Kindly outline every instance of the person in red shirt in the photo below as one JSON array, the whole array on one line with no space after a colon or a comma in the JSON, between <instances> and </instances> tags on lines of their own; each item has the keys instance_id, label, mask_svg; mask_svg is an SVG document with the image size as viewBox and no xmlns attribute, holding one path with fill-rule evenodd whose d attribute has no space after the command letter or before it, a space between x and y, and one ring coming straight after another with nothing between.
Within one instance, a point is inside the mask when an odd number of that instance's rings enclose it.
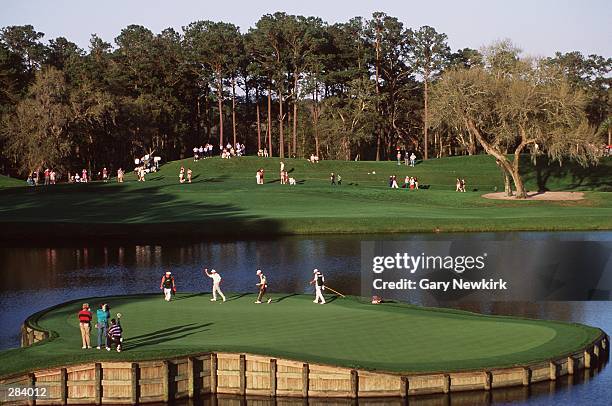
<instances>
[{"instance_id":1,"label":"person in red shirt","mask_svg":"<svg viewBox=\"0 0 612 406\"><path fill-rule=\"evenodd\" d=\"M92 314L88 304L84 303L82 306L82 309L78 314L80 329L82 340L82 348L85 349L91 348L90 341L90 337Z\"/></svg>"}]
</instances>

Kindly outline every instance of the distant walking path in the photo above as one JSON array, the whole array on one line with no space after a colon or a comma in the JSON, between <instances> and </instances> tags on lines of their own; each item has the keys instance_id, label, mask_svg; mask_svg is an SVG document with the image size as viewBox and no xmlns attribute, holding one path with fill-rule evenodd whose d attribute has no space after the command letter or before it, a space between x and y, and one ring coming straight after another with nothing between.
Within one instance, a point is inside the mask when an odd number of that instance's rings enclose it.
<instances>
[{"instance_id":1,"label":"distant walking path","mask_svg":"<svg viewBox=\"0 0 612 406\"><path fill-rule=\"evenodd\" d=\"M584 192L527 192L527 200L552 201L567 201L584 200ZM482 196L489 199L506 200L517 200L514 195L512 196L507 196L505 192L498 192L496 193L491 193L485 194Z\"/></svg>"}]
</instances>

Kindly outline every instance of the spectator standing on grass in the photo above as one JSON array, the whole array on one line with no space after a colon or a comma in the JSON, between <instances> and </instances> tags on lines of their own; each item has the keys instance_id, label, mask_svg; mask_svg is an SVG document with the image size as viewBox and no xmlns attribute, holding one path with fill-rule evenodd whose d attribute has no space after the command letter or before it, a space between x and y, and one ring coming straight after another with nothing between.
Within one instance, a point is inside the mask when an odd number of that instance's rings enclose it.
<instances>
[{"instance_id":1,"label":"spectator standing on grass","mask_svg":"<svg viewBox=\"0 0 612 406\"><path fill-rule=\"evenodd\" d=\"M226 299L224 295L220 289L220 284L222 279L220 275L219 275L213 268L209 274L207 267L206 269L205 267L204 271L207 276L212 279L213 283L212 293L212 297L211 301L216 301L217 299L217 293L220 295L224 303Z\"/></svg>"},{"instance_id":2,"label":"spectator standing on grass","mask_svg":"<svg viewBox=\"0 0 612 406\"><path fill-rule=\"evenodd\" d=\"M413 167L415 166L416 158L416 156L413 151L410 156L410 166Z\"/></svg>"},{"instance_id":3,"label":"spectator standing on grass","mask_svg":"<svg viewBox=\"0 0 612 406\"><path fill-rule=\"evenodd\" d=\"M108 322L110 317L110 313L108 309L108 304L100 304L96 312L96 316L97 320L96 326L98 334L97 337L97 349L101 349L102 342L105 342L105 348L107 342L106 338L108 330Z\"/></svg>"},{"instance_id":4,"label":"spectator standing on grass","mask_svg":"<svg viewBox=\"0 0 612 406\"><path fill-rule=\"evenodd\" d=\"M90 341L90 336L92 315L88 303L83 303L81 311L79 311L78 315L80 330L82 341L82 349L86 349L91 348Z\"/></svg>"},{"instance_id":5,"label":"spectator standing on grass","mask_svg":"<svg viewBox=\"0 0 612 406\"><path fill-rule=\"evenodd\" d=\"M185 182L184 175L185 177L185 170L183 166L180 167L179 176L179 183L181 183L181 184Z\"/></svg>"},{"instance_id":6,"label":"spectator standing on grass","mask_svg":"<svg viewBox=\"0 0 612 406\"><path fill-rule=\"evenodd\" d=\"M407 167L409 164L410 159L409 156L408 151L406 151L404 155L404 163Z\"/></svg>"},{"instance_id":7,"label":"spectator standing on grass","mask_svg":"<svg viewBox=\"0 0 612 406\"><path fill-rule=\"evenodd\" d=\"M464 178L461 178L460 182L461 186L461 192L466 192L466 182Z\"/></svg>"},{"instance_id":8,"label":"spectator standing on grass","mask_svg":"<svg viewBox=\"0 0 612 406\"><path fill-rule=\"evenodd\" d=\"M124 172L123 172L122 168L119 168L117 171L117 182L119 183L123 183Z\"/></svg>"},{"instance_id":9,"label":"spectator standing on grass","mask_svg":"<svg viewBox=\"0 0 612 406\"><path fill-rule=\"evenodd\" d=\"M401 155L402 157L401 151L398 146L397 151L396 157L397 159L397 164L398 166L401 165Z\"/></svg>"},{"instance_id":10,"label":"spectator standing on grass","mask_svg":"<svg viewBox=\"0 0 612 406\"><path fill-rule=\"evenodd\" d=\"M334 173L332 172L330 175L330 179L331 185L336 185L336 177Z\"/></svg>"},{"instance_id":11,"label":"spectator standing on grass","mask_svg":"<svg viewBox=\"0 0 612 406\"><path fill-rule=\"evenodd\" d=\"M104 167L102 171L102 179L104 183L108 182L108 172L106 167Z\"/></svg>"},{"instance_id":12,"label":"spectator standing on grass","mask_svg":"<svg viewBox=\"0 0 612 406\"><path fill-rule=\"evenodd\" d=\"M342 179L341 175L339 174L337 174L337 185L341 185Z\"/></svg>"},{"instance_id":13,"label":"spectator standing on grass","mask_svg":"<svg viewBox=\"0 0 612 406\"><path fill-rule=\"evenodd\" d=\"M462 189L461 184L461 180L458 178L456 178L456 192L461 192Z\"/></svg>"},{"instance_id":14,"label":"spectator standing on grass","mask_svg":"<svg viewBox=\"0 0 612 406\"><path fill-rule=\"evenodd\" d=\"M394 174L391 178L391 188L393 188L397 189L398 187L397 180L395 175Z\"/></svg>"},{"instance_id":15,"label":"spectator standing on grass","mask_svg":"<svg viewBox=\"0 0 612 406\"><path fill-rule=\"evenodd\" d=\"M47 167L44 172L44 184L45 186L50 184L50 171Z\"/></svg>"},{"instance_id":16,"label":"spectator standing on grass","mask_svg":"<svg viewBox=\"0 0 612 406\"><path fill-rule=\"evenodd\" d=\"M283 161L280 161L280 172L281 184L284 184L284 171L285 165Z\"/></svg>"},{"instance_id":17,"label":"spectator standing on grass","mask_svg":"<svg viewBox=\"0 0 612 406\"><path fill-rule=\"evenodd\" d=\"M187 170L187 181L188 183L192 183L192 171L189 167Z\"/></svg>"},{"instance_id":18,"label":"spectator standing on grass","mask_svg":"<svg viewBox=\"0 0 612 406\"><path fill-rule=\"evenodd\" d=\"M57 178L57 174L56 174L55 170L51 170L49 175L50 179L50 184L55 186Z\"/></svg>"}]
</instances>

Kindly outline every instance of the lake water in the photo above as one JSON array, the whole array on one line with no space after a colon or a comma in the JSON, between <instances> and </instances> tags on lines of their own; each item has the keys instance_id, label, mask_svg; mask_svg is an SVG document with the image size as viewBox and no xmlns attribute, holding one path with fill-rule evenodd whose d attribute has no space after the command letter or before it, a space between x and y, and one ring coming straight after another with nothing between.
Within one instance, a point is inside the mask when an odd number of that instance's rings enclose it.
<instances>
[{"instance_id":1,"label":"lake water","mask_svg":"<svg viewBox=\"0 0 612 406\"><path fill-rule=\"evenodd\" d=\"M327 283L346 294L360 295L360 256L362 240L543 240L565 240L612 241L612 232L546 233L523 233L436 234L368 236L290 237L266 240L225 241L175 241L145 242L116 241L90 242L66 241L59 244L0 244L0 305L1 311L0 349L17 347L20 341L19 332L22 321L33 313L59 303L83 297L151 292L159 292L159 280L164 271L171 270L176 279L178 291L210 291L210 280L203 277L201 270L205 266L218 270L224 278L224 292L253 292L258 267L266 271L272 292L310 293L309 278L314 267L324 270ZM415 399L409 403L428 405L454 404L570 404L609 405L612 398L612 370L603 366L600 371L589 371L573 378L564 378L554 383L539 384L527 389L494 390L489 394L477 392ZM578 322L602 328L608 333L612 332L612 302L521 302L503 303L488 301L484 302L445 305L483 313L511 315ZM244 403L240 399L209 397L197 403ZM372 404L372 401L360 400L359 404ZM394 403L388 400L376 404Z\"/></svg>"}]
</instances>

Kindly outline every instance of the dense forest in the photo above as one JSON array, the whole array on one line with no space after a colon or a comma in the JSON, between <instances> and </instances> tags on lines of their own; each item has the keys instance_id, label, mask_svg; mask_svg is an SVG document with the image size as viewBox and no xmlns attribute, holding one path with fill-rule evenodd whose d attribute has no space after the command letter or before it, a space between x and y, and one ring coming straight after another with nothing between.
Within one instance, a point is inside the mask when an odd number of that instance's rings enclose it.
<instances>
[{"instance_id":1,"label":"dense forest","mask_svg":"<svg viewBox=\"0 0 612 406\"><path fill-rule=\"evenodd\" d=\"M49 166L61 170L131 167L134 159L150 152L166 161L189 156L193 147L208 143L217 146L242 142L250 155L264 148L274 157L307 157L314 153L324 159L393 160L396 149L415 152L421 158L480 153L483 149L470 133L433 120L429 109L437 84L446 73L486 67L505 52L515 61L521 52L503 41L488 48L450 50L446 35L431 27L409 28L396 18L377 12L369 18L356 17L345 23L330 24L315 17L292 16L281 12L263 16L247 32L228 22L197 21L183 27L180 33L170 27L157 34L138 24L125 27L112 43L94 34L86 51L62 36L43 43L44 34L29 25L4 27L0 32L0 171L19 176ZM582 110L602 145L609 141L611 108L610 90L612 58L571 52L544 59L543 63L557 68L576 92L583 94Z\"/></svg>"}]
</instances>

